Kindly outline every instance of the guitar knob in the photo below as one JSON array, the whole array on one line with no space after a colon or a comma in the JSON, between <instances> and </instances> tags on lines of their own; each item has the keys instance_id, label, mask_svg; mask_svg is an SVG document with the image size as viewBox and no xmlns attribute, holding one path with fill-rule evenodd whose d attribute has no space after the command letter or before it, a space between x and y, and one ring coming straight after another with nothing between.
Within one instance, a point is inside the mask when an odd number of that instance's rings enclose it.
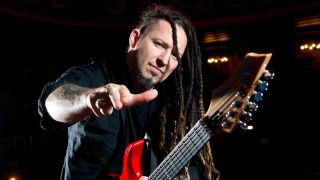
<instances>
[{"instance_id":1,"label":"guitar knob","mask_svg":"<svg viewBox=\"0 0 320 180\"><path fill-rule=\"evenodd\" d=\"M261 92L254 91L253 94L253 99L258 102L259 101L261 101L263 96L263 93Z\"/></svg>"}]
</instances>

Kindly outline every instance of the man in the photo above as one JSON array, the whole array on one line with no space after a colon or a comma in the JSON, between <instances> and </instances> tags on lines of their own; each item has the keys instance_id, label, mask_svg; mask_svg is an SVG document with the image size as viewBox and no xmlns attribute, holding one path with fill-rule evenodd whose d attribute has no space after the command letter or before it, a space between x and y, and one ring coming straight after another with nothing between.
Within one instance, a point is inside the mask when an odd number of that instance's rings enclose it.
<instances>
[{"instance_id":1,"label":"man","mask_svg":"<svg viewBox=\"0 0 320 180\"><path fill-rule=\"evenodd\" d=\"M147 131L151 135L152 145L159 162L169 153L204 112L202 96L201 56L195 32L189 22L181 14L163 6L156 6L151 8L142 15L129 37L129 44L126 57L114 56L110 59L86 65L71 68L55 81L49 83L45 86L39 99L39 112L42 118L41 124L44 129L62 126L68 126L68 144L61 179L103 179L117 177L121 174L124 151L128 144L138 139L142 139ZM213 163L208 143L192 161L190 166L184 168L181 174L191 179L212 179ZM127 60L123 64L119 63L123 60Z\"/></svg>"}]
</instances>

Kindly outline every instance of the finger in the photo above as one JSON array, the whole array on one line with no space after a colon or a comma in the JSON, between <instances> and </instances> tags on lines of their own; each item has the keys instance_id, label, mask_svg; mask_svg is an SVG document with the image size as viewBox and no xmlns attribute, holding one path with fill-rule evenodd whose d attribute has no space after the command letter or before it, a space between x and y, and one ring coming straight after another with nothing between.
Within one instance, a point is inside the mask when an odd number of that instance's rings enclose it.
<instances>
[{"instance_id":1,"label":"finger","mask_svg":"<svg viewBox=\"0 0 320 180\"><path fill-rule=\"evenodd\" d=\"M111 115L113 111L113 109L114 109L112 105L107 105L109 106L106 106L102 108L99 109L100 113L104 115Z\"/></svg>"},{"instance_id":2,"label":"finger","mask_svg":"<svg viewBox=\"0 0 320 180\"><path fill-rule=\"evenodd\" d=\"M99 117L99 116L108 115L112 114L113 110L113 107L111 102L108 96L109 94L106 90L106 89L104 86L103 88L99 88L95 89L93 93L90 93L87 97L87 103L90 108L95 115ZM107 98L106 96L107 94Z\"/></svg>"},{"instance_id":3,"label":"finger","mask_svg":"<svg viewBox=\"0 0 320 180\"><path fill-rule=\"evenodd\" d=\"M112 114L113 110L113 107L110 101L103 98L99 98L94 102L96 103L92 103L91 108L94 114L99 117L99 116L108 115Z\"/></svg>"},{"instance_id":4,"label":"finger","mask_svg":"<svg viewBox=\"0 0 320 180\"><path fill-rule=\"evenodd\" d=\"M122 92L124 88L125 89L129 92L125 86L121 85L108 84L107 87L109 93L109 97L113 107L117 110L121 109L123 105L121 101L121 96L122 96L126 95Z\"/></svg>"},{"instance_id":5,"label":"finger","mask_svg":"<svg viewBox=\"0 0 320 180\"><path fill-rule=\"evenodd\" d=\"M100 98L98 99L97 99L95 104L97 108L98 108L100 113L103 115L111 115L113 111L113 106L109 99Z\"/></svg>"},{"instance_id":6,"label":"finger","mask_svg":"<svg viewBox=\"0 0 320 180\"><path fill-rule=\"evenodd\" d=\"M99 117L105 115L99 110L102 108L97 108L97 107L93 105L91 109L92 111L95 115L95 116Z\"/></svg>"},{"instance_id":7,"label":"finger","mask_svg":"<svg viewBox=\"0 0 320 180\"><path fill-rule=\"evenodd\" d=\"M93 96L96 96L93 94L89 94L86 99L86 101L87 105L96 116L102 116L103 114L99 111L99 107L97 107L101 105L103 100L101 98L99 101L99 98L97 103L97 99Z\"/></svg>"},{"instance_id":8,"label":"finger","mask_svg":"<svg viewBox=\"0 0 320 180\"><path fill-rule=\"evenodd\" d=\"M131 94L131 96L126 96L121 99L124 107L129 107L140 104L148 102L154 99L158 96L158 91L155 89L151 89L139 94Z\"/></svg>"},{"instance_id":9,"label":"finger","mask_svg":"<svg viewBox=\"0 0 320 180\"><path fill-rule=\"evenodd\" d=\"M107 105L105 104L107 103L105 99L103 98L98 98L95 102L95 107L97 107L99 109Z\"/></svg>"}]
</instances>

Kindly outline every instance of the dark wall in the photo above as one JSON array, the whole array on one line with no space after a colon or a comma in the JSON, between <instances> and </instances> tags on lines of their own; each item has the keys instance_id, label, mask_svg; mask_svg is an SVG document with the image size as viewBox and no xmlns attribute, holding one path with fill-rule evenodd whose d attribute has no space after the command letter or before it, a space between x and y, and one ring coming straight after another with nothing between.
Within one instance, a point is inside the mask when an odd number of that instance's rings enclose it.
<instances>
[{"instance_id":1,"label":"dark wall","mask_svg":"<svg viewBox=\"0 0 320 180\"><path fill-rule=\"evenodd\" d=\"M238 128L230 135L217 135L212 140L214 156L217 168L221 170L223 180L244 179L293 179L297 177L304 179L319 179L320 163L319 149L317 143L320 136L318 128L319 123L317 114L320 90L318 86L320 75L319 67L298 61L296 46L297 42L294 22L288 17L271 19L267 21L224 27L237 38L237 43L246 42L244 46L237 46L231 50L242 55L249 51L271 51L273 55L269 68L275 71L276 75L264 97L258 111L254 116L254 123L256 128L252 131L242 131ZM113 50L121 42L127 42L128 30L113 30L52 24L10 16L2 13L0 17L1 24L0 37L1 41L0 66L0 136L1 140L0 159L0 180L17 171L25 179L57 179L62 165L66 140L65 131L51 132L46 132L40 129L37 111L37 99L45 83L54 79L71 66L90 62L95 58L102 57L107 50ZM210 83L217 85L214 75L219 78L223 74L216 74L208 69L204 73L206 93L208 97L213 87Z\"/></svg>"}]
</instances>

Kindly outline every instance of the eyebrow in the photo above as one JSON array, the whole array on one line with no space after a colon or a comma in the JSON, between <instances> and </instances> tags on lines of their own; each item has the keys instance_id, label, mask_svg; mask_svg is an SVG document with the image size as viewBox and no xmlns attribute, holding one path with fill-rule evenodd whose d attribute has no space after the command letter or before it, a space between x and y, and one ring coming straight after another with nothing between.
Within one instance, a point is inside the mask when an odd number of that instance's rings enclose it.
<instances>
[{"instance_id":1,"label":"eyebrow","mask_svg":"<svg viewBox=\"0 0 320 180\"><path fill-rule=\"evenodd\" d=\"M177 47L173 47L172 51L173 53L173 55L178 56L180 57L178 58L181 58L183 54L180 54L180 53ZM157 40L162 41L160 42L164 45L162 46L169 47L169 44L160 38L156 37L155 40Z\"/></svg>"},{"instance_id":2,"label":"eyebrow","mask_svg":"<svg viewBox=\"0 0 320 180\"><path fill-rule=\"evenodd\" d=\"M173 51L175 56L179 56L179 58L181 58L183 54L180 54L179 49L176 47L172 49L174 50L171 51Z\"/></svg>"}]
</instances>

